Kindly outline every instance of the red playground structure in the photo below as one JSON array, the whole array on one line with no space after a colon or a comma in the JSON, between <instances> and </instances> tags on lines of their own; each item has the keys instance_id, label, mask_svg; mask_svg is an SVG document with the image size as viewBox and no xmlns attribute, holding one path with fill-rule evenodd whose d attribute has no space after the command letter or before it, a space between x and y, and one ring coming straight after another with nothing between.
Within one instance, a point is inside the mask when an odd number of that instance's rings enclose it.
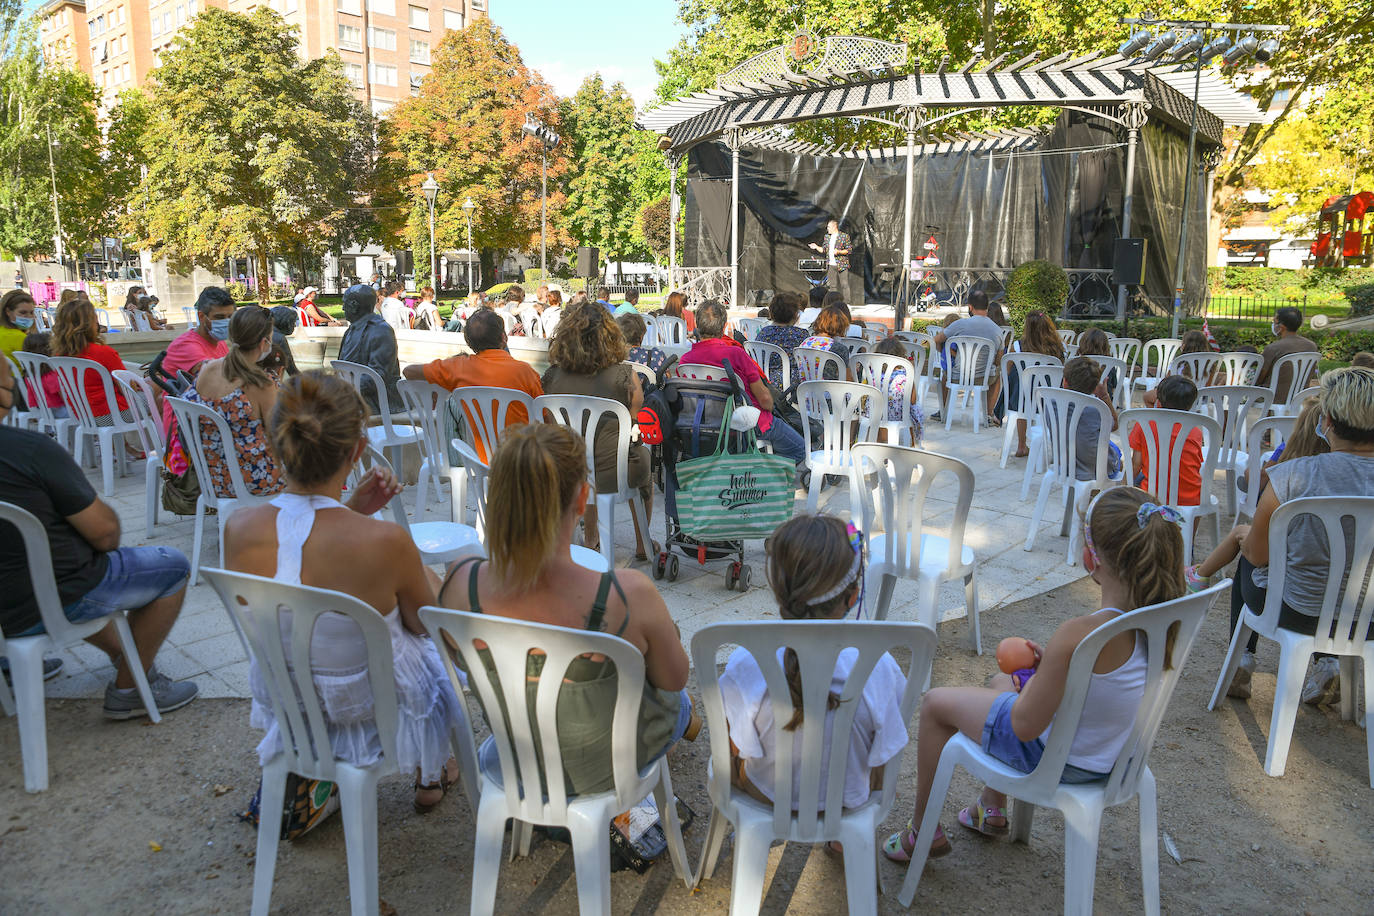
<instances>
[{"instance_id":1,"label":"red playground structure","mask_svg":"<svg viewBox=\"0 0 1374 916\"><path fill-rule=\"evenodd\" d=\"M1324 203L1319 215L1318 235L1310 250L1317 266L1326 267L1355 266L1369 266L1374 263L1374 192L1367 191L1356 194L1329 197Z\"/></svg>"}]
</instances>

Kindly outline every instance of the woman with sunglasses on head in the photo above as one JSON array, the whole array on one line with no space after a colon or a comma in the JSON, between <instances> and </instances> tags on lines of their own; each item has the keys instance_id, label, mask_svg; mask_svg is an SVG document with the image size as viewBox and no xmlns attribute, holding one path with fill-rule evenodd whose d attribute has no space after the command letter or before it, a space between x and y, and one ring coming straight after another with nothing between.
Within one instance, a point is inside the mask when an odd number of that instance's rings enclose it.
<instances>
[{"instance_id":1,"label":"woman with sunglasses on head","mask_svg":"<svg viewBox=\"0 0 1374 916\"><path fill-rule=\"evenodd\" d=\"M998 673L987 687L940 687L929 690L922 699L917 747L917 793L913 820L885 843L884 854L893 861L909 862L917 840L914 825L921 824L944 746L958 732L979 743L985 754L1025 774L1037 768L1065 693L1069 665L1079 644L1098 627L1135 609L1179 598L1184 594L1182 517L1172 508L1155 504L1144 490L1120 486L1103 492L1090 504L1084 526L1083 567L1101 588L1101 609L1061 623L1045 648L1027 640L1035 660L1031 668L1012 675ZM1135 631L1126 631L1107 642L1097 656L1080 718L1060 780L1061 784L1095 783L1107 778L1131 733L1145 687L1149 648ZM971 831L994 837L1009 834L1005 795L985 787L977 801L959 812L958 823ZM953 846L938 826L929 853L931 859L949 854ZM1163 647L1165 670L1173 667L1173 630Z\"/></svg>"},{"instance_id":2,"label":"woman with sunglasses on head","mask_svg":"<svg viewBox=\"0 0 1374 916\"><path fill-rule=\"evenodd\" d=\"M783 620L843 620L860 606L864 575L862 533L836 516L800 515L780 525L768 541L768 578ZM719 680L729 729L732 784L760 802L774 804L774 772L777 742L789 733L793 742L800 741L803 718L802 684L797 655L790 649L780 649L794 710L789 722L776 723L763 672L749 651L736 648ZM865 802L881 777L882 767L906 747L909 740L900 705L907 681L896 661L884 653L866 683L852 724L844 793L845 806L857 806ZM847 649L838 656L827 710L834 710L859 654L856 649ZM797 805L795 772L801 764L799 745L794 755L793 806ZM826 767L822 765L821 782L826 781Z\"/></svg>"}]
</instances>

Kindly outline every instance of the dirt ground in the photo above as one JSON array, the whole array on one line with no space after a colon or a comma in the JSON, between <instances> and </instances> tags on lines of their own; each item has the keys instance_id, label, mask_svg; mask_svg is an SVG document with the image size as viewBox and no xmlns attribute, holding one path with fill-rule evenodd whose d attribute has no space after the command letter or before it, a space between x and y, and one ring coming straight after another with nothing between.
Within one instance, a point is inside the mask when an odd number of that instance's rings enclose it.
<instances>
[{"instance_id":1,"label":"dirt ground","mask_svg":"<svg viewBox=\"0 0 1374 916\"><path fill-rule=\"evenodd\" d=\"M0 913L243 914L251 900L254 832L236 818L258 781L246 700L202 700L168 716L160 726L104 721L97 701L50 701L47 706L52 785L42 796L23 793L15 719L0 720L4 767L0 780ZM1284 778L1270 779L1261 772L1274 684L1275 646L1262 643L1254 698L1208 713L1204 707L1225 650L1227 610L1219 604L1209 617L1165 720L1151 762L1160 787L1159 822L1185 860L1179 865L1161 848L1161 896L1167 913L1370 913L1374 887L1374 812L1364 732L1329 709L1302 709ZM1030 846L990 840L958 830L952 814L974 796L975 784L960 770L944 813L955 853L929 865L915 907L945 913L1062 909L1062 820L1051 811L1038 814ZM472 863L473 812L459 789L428 817L412 813L408 780L384 779L379 804L381 897L401 915L466 912ZM347 912L347 885L341 821L336 817L299 842L280 847L272 911L298 915ZM842 862L820 848L778 846L771 855L764 913L830 914L846 911ZM623 871L611 877L616 913L724 913L729 906L731 854L728 842L715 876L690 895L664 859L642 876ZM576 913L576 890L569 847L538 839L530 858L502 865L497 901L501 913ZM1141 908L1136 806L1130 804L1107 813L1101 837L1095 903L1100 913L1130 913ZM1086 580L982 616L987 647L1013 633L1044 641L1063 617L1096 603L1092 583ZM709 808L703 784L707 754L705 737L673 753L674 787L700 817L687 834L689 859L696 864ZM963 647L963 621L942 626L935 684L981 683L996 667L990 653L976 658ZM913 745L898 800L882 835L906 823L912 800ZM894 897L904 871L886 862L880 913L902 912Z\"/></svg>"}]
</instances>

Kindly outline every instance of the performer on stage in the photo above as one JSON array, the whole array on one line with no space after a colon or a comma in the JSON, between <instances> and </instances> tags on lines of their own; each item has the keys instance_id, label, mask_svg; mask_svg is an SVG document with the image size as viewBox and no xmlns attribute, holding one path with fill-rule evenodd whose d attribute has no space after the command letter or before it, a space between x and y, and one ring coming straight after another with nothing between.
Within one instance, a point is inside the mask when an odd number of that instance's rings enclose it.
<instances>
[{"instance_id":1,"label":"performer on stage","mask_svg":"<svg viewBox=\"0 0 1374 916\"><path fill-rule=\"evenodd\" d=\"M838 220L831 218L827 224L827 234L824 246L811 242L808 247L815 251L825 255L827 263L827 287L844 295L846 304L862 304L850 302L848 285L850 269L849 257L852 249L852 243L849 235L840 231Z\"/></svg>"}]
</instances>

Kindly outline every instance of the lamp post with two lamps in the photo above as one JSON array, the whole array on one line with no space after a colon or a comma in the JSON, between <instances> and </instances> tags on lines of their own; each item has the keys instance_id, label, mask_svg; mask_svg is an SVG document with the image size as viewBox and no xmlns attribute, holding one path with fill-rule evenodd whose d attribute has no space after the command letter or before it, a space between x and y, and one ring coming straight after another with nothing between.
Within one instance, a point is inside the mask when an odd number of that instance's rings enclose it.
<instances>
[{"instance_id":1,"label":"lamp post with two lamps","mask_svg":"<svg viewBox=\"0 0 1374 916\"><path fill-rule=\"evenodd\" d=\"M547 283L546 240L547 154L561 142L561 136L537 119L533 114L527 113L525 122L522 128L523 133L541 140L541 282Z\"/></svg>"},{"instance_id":2,"label":"lamp post with two lamps","mask_svg":"<svg viewBox=\"0 0 1374 916\"><path fill-rule=\"evenodd\" d=\"M475 204L469 196L462 205L465 215L467 230L467 245L466 249L467 267L467 285L469 295L473 292L472 259L472 216L476 208Z\"/></svg>"},{"instance_id":3,"label":"lamp post with two lamps","mask_svg":"<svg viewBox=\"0 0 1374 916\"><path fill-rule=\"evenodd\" d=\"M440 187L430 171L421 187L428 205L428 226L429 230L430 280L436 291L441 288L437 273L437 256L435 248L435 204Z\"/></svg>"},{"instance_id":4,"label":"lamp post with two lamps","mask_svg":"<svg viewBox=\"0 0 1374 916\"><path fill-rule=\"evenodd\" d=\"M1201 74L1204 63L1220 55L1225 65L1233 67L1250 56L1260 63L1267 63L1280 50L1277 38L1271 37L1260 40L1254 33L1280 33L1288 30L1288 26L1226 23L1188 20L1124 18L1119 22L1138 27L1118 49L1121 56L1129 58L1139 53L1146 61L1157 61L1168 55L1174 63L1186 63L1191 56L1194 61L1194 81L1187 156L1185 163L1184 187L1171 320L1171 336L1178 338L1185 279L1185 255L1188 237L1190 200L1193 181L1192 171L1196 142ZM1233 42L1230 34L1245 35ZM1179 30L1188 32L1180 41ZM1152 28L1164 28L1157 35Z\"/></svg>"}]
</instances>

